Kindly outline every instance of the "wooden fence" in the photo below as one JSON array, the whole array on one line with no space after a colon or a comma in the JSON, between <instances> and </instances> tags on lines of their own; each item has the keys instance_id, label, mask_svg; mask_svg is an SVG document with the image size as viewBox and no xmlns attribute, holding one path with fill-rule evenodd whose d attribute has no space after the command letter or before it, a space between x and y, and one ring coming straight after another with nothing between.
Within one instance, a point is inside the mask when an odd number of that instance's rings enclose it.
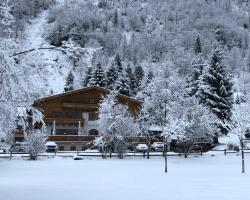
<instances>
[{"instance_id":1,"label":"wooden fence","mask_svg":"<svg viewBox=\"0 0 250 200\"><path fill-rule=\"evenodd\" d=\"M70 157L72 158L76 156L81 157L98 157L102 158L105 156L106 158L111 157L117 157L119 156L115 153L110 153L112 154L106 153L105 155L97 151L59 151L55 153L44 153L39 155L39 157L66 157L64 158ZM225 156L228 154L235 154L240 153L241 150L237 151L233 150L211 150L207 152L194 152L189 154L189 155L198 156L209 155L209 154L213 155L213 152L220 152L224 154ZM0 158L10 159L11 157L15 157L28 158L30 154L26 153L11 153L13 154L0 152ZM146 157L147 153L145 152L134 152L130 151L125 153L125 157ZM150 157L164 157L163 152L150 152ZM179 153L169 152L167 154L168 157L176 156L180 156L179 157L183 156L183 153ZM248 154L249 152L250 154L250 149L244 149L244 153Z\"/></svg>"}]
</instances>

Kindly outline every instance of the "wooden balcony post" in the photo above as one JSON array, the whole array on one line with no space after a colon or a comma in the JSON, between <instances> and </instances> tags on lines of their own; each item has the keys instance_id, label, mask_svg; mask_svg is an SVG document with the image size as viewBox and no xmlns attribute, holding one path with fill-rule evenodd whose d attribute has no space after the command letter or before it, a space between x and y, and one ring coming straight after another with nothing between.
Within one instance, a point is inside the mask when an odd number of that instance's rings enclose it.
<instances>
[{"instance_id":1,"label":"wooden balcony post","mask_svg":"<svg viewBox=\"0 0 250 200\"><path fill-rule=\"evenodd\" d=\"M81 121L79 121L78 124L78 135L81 135Z\"/></svg>"},{"instance_id":2,"label":"wooden balcony post","mask_svg":"<svg viewBox=\"0 0 250 200\"><path fill-rule=\"evenodd\" d=\"M55 135L56 133L56 123L54 119L53 122L53 128L52 135Z\"/></svg>"}]
</instances>

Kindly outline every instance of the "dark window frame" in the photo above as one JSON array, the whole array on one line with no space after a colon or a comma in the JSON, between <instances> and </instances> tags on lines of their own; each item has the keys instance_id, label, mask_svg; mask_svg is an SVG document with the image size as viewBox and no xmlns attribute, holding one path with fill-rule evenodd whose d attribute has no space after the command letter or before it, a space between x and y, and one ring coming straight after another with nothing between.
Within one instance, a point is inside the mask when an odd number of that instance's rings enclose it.
<instances>
[{"instance_id":1,"label":"dark window frame","mask_svg":"<svg viewBox=\"0 0 250 200\"><path fill-rule=\"evenodd\" d=\"M70 146L70 150L72 151L76 151L76 146Z\"/></svg>"},{"instance_id":2,"label":"dark window frame","mask_svg":"<svg viewBox=\"0 0 250 200\"><path fill-rule=\"evenodd\" d=\"M91 121L95 121L99 119L99 116L98 112L88 112L88 120Z\"/></svg>"}]
</instances>

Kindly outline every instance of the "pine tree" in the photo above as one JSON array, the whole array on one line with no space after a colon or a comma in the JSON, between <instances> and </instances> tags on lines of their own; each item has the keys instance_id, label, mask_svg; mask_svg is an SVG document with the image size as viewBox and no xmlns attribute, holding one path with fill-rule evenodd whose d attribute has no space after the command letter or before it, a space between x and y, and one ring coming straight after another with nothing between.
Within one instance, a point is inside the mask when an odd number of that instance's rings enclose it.
<instances>
[{"instance_id":1,"label":"pine tree","mask_svg":"<svg viewBox=\"0 0 250 200\"><path fill-rule=\"evenodd\" d=\"M106 72L106 84L107 88L112 90L114 87L114 85L118 77L118 72L114 65L112 64Z\"/></svg>"},{"instance_id":2,"label":"pine tree","mask_svg":"<svg viewBox=\"0 0 250 200\"><path fill-rule=\"evenodd\" d=\"M232 93L232 83L230 77L226 71L226 67L223 63L223 54L221 50L216 46L213 51L210 63L204 72L201 79L201 85L199 90L199 96L204 104L208 106L215 115L221 120L221 124L219 124L220 129L222 133L227 133L228 129L225 125L227 121L229 121L231 116L232 102L233 104Z\"/></svg>"},{"instance_id":3,"label":"pine tree","mask_svg":"<svg viewBox=\"0 0 250 200\"><path fill-rule=\"evenodd\" d=\"M83 87L87 87L91 78L92 68L93 67L88 67L87 69L83 83L82 82Z\"/></svg>"},{"instance_id":4,"label":"pine tree","mask_svg":"<svg viewBox=\"0 0 250 200\"><path fill-rule=\"evenodd\" d=\"M113 23L116 28L118 25L118 14L117 10L115 10L113 18Z\"/></svg>"},{"instance_id":5,"label":"pine tree","mask_svg":"<svg viewBox=\"0 0 250 200\"><path fill-rule=\"evenodd\" d=\"M154 76L153 72L151 69L147 75L146 80L146 84L152 83L150 82L153 80Z\"/></svg>"},{"instance_id":6,"label":"pine tree","mask_svg":"<svg viewBox=\"0 0 250 200\"><path fill-rule=\"evenodd\" d=\"M199 36L197 36L195 43L194 50L195 54L198 54L202 52L201 46L201 42Z\"/></svg>"},{"instance_id":7,"label":"pine tree","mask_svg":"<svg viewBox=\"0 0 250 200\"><path fill-rule=\"evenodd\" d=\"M134 72L135 80L135 91L137 92L141 90L142 82L142 81L144 77L144 72L143 68L139 65L138 64L135 68Z\"/></svg>"},{"instance_id":8,"label":"pine tree","mask_svg":"<svg viewBox=\"0 0 250 200\"><path fill-rule=\"evenodd\" d=\"M93 85L101 87L105 87L106 83L105 74L101 64L99 62L93 69L91 75L91 79L90 77L89 84L87 85L93 86Z\"/></svg>"},{"instance_id":9,"label":"pine tree","mask_svg":"<svg viewBox=\"0 0 250 200\"><path fill-rule=\"evenodd\" d=\"M199 95L196 93L200 90L199 89L201 82L201 78L205 68L206 68L207 63L206 62L203 58L202 56L198 56L193 60L192 65L192 73L190 79L188 81L188 94L192 96L195 95Z\"/></svg>"},{"instance_id":10,"label":"pine tree","mask_svg":"<svg viewBox=\"0 0 250 200\"><path fill-rule=\"evenodd\" d=\"M127 95L130 96L134 95L137 92L135 91L136 85L136 81L132 68L131 69L130 65L128 65L125 70L125 80L124 80L127 86L126 86L129 91Z\"/></svg>"},{"instance_id":11,"label":"pine tree","mask_svg":"<svg viewBox=\"0 0 250 200\"><path fill-rule=\"evenodd\" d=\"M115 57L114 62L114 64L117 68L119 74L121 74L123 70L121 58L120 57L118 53Z\"/></svg>"},{"instance_id":12,"label":"pine tree","mask_svg":"<svg viewBox=\"0 0 250 200\"><path fill-rule=\"evenodd\" d=\"M132 94L130 86L129 77L124 74L125 75L121 74L123 75L119 77L117 82L116 85L116 89L119 93L129 96L131 96L131 92Z\"/></svg>"},{"instance_id":13,"label":"pine tree","mask_svg":"<svg viewBox=\"0 0 250 200\"><path fill-rule=\"evenodd\" d=\"M73 85L74 83L74 77L71 71L70 71L66 79L66 82L64 90L66 92L70 91L74 89Z\"/></svg>"}]
</instances>

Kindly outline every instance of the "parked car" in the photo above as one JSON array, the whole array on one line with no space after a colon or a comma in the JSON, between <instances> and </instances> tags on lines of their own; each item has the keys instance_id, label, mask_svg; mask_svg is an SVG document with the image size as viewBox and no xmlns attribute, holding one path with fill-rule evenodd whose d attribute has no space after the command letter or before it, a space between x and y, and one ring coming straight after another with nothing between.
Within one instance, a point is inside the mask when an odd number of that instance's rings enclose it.
<instances>
[{"instance_id":1,"label":"parked car","mask_svg":"<svg viewBox=\"0 0 250 200\"><path fill-rule=\"evenodd\" d=\"M154 142L151 146L152 151L163 151L164 145L162 142Z\"/></svg>"},{"instance_id":2,"label":"parked car","mask_svg":"<svg viewBox=\"0 0 250 200\"><path fill-rule=\"evenodd\" d=\"M145 144L138 144L135 149L137 150L135 151L142 152L147 151L148 150L148 146Z\"/></svg>"},{"instance_id":3,"label":"parked car","mask_svg":"<svg viewBox=\"0 0 250 200\"><path fill-rule=\"evenodd\" d=\"M21 153L25 153L26 151L25 147L25 143L23 142L18 142L16 143L11 147L9 151L16 153L15 152Z\"/></svg>"},{"instance_id":4,"label":"parked car","mask_svg":"<svg viewBox=\"0 0 250 200\"><path fill-rule=\"evenodd\" d=\"M6 150L4 149L0 149L0 153L6 153Z\"/></svg>"},{"instance_id":5,"label":"parked car","mask_svg":"<svg viewBox=\"0 0 250 200\"><path fill-rule=\"evenodd\" d=\"M57 150L57 144L54 142L48 141L50 142L46 142L45 148L46 146L46 152L56 152Z\"/></svg>"}]
</instances>

